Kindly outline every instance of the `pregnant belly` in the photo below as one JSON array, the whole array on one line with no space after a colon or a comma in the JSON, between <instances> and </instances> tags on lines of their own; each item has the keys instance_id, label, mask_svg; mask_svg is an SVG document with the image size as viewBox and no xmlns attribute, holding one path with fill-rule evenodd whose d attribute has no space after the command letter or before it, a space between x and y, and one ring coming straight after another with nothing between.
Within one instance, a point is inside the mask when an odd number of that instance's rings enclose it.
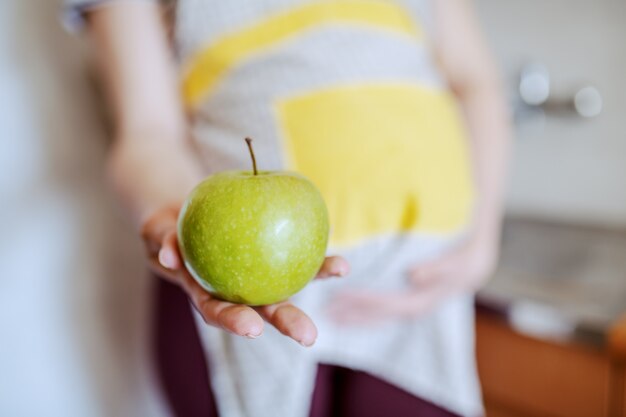
<instances>
[{"instance_id":1,"label":"pregnant belly","mask_svg":"<svg viewBox=\"0 0 626 417\"><path fill-rule=\"evenodd\" d=\"M409 84L369 84L332 88L282 100L276 106L290 168L308 176L319 188L328 205L332 230L331 243L336 246L348 246L369 238L403 232L421 232L435 234L453 233L464 227L469 220L474 195L466 139L454 100L447 92Z\"/></svg>"}]
</instances>

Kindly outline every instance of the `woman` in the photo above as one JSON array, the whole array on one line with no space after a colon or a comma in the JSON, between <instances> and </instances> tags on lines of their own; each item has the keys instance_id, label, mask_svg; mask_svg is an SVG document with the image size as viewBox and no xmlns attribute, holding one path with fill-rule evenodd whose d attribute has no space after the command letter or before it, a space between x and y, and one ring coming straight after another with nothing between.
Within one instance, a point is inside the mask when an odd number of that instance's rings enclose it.
<instances>
[{"instance_id":1,"label":"woman","mask_svg":"<svg viewBox=\"0 0 626 417\"><path fill-rule=\"evenodd\" d=\"M149 1L90 2L74 0L69 11L87 18L114 113L116 136L109 163L109 177L142 231L153 270L172 284L160 283L157 334L160 370L173 410L179 415L209 415L236 416L375 415L474 416L483 413L473 354L473 294L492 270L496 259L500 227L502 188L509 129L497 73L478 30L470 5L465 0L405 1L356 0L322 1L277 0L216 2L180 0L169 11L177 60L173 60L158 5ZM242 140L244 136L254 137L258 160L264 169L300 170L319 187L328 205L333 232L329 251L342 256L327 258L319 276L344 276L352 268L351 278L310 285L294 299L315 321L289 302L255 309L214 299L200 288L184 269L177 247L176 219L182 200L204 175L227 169L249 168ZM188 296L201 318L195 328L185 304ZM178 90L177 64L182 71L182 97ZM283 335L293 339L311 350L291 343ZM264 329L263 319L274 325Z\"/></svg>"}]
</instances>

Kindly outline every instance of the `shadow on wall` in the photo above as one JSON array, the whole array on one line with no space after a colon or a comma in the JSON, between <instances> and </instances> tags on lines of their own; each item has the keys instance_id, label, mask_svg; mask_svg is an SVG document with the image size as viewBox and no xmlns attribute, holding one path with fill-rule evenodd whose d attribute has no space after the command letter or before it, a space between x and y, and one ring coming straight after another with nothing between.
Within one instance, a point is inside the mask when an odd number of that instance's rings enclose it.
<instances>
[{"instance_id":1,"label":"shadow on wall","mask_svg":"<svg viewBox=\"0 0 626 417\"><path fill-rule=\"evenodd\" d=\"M143 265L141 247L133 231L113 204L102 179L106 142L78 40L65 33L57 20L61 1L26 0L18 2L2 2L0 8L0 117L4 132L0 145L0 189L2 202L0 224L7 238L0 245L0 256L4 269L0 283L0 329L3 341L0 346L0 392L9 393L0 397L0 415L96 416L125 415L165 415L164 409L158 397L149 366L149 334L150 282Z\"/></svg>"}]
</instances>

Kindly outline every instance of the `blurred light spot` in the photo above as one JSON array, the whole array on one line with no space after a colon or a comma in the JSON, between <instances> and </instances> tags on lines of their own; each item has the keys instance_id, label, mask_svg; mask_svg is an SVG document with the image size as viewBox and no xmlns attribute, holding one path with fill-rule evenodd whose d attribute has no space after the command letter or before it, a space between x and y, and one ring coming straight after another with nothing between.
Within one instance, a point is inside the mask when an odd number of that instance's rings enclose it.
<instances>
[{"instance_id":1,"label":"blurred light spot","mask_svg":"<svg viewBox=\"0 0 626 417\"><path fill-rule=\"evenodd\" d=\"M522 76L519 87L520 96L527 105L541 105L548 99L550 92L550 86L549 77L541 71L529 71Z\"/></svg>"},{"instance_id":2,"label":"blurred light spot","mask_svg":"<svg viewBox=\"0 0 626 417\"><path fill-rule=\"evenodd\" d=\"M584 117L594 117L600 114L603 106L602 98L598 90L594 87L589 86L583 88L576 93L574 103L577 112Z\"/></svg>"}]
</instances>

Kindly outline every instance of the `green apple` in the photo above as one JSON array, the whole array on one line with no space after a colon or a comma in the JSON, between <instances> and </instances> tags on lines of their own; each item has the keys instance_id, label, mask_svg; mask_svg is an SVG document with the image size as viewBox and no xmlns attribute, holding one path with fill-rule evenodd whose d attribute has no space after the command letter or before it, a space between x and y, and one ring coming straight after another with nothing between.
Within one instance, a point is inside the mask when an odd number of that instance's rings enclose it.
<instances>
[{"instance_id":1,"label":"green apple","mask_svg":"<svg viewBox=\"0 0 626 417\"><path fill-rule=\"evenodd\" d=\"M296 173L276 171L257 171L256 164L250 141L246 138L253 163L253 171L226 171L208 177L191 192L183 206L178 219L179 246L186 266L194 278L208 291L220 298L232 302L253 305L272 304L286 299L300 290L314 277L324 260L328 240L329 224L327 208L318 190L308 179Z\"/></svg>"}]
</instances>

